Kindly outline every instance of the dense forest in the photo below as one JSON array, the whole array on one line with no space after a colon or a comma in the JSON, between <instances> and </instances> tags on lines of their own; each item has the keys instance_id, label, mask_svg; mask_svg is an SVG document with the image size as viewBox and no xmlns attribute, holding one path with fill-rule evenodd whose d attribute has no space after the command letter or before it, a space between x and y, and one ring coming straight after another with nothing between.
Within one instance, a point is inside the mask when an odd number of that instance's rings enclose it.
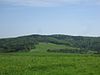
<instances>
[{"instance_id":1,"label":"dense forest","mask_svg":"<svg viewBox=\"0 0 100 75\"><path fill-rule=\"evenodd\" d=\"M23 36L14 38L10 38L0 39L0 52L7 52L5 53L9 52L13 52L24 51L29 51L35 48L35 45L39 44L39 42L52 43L61 45L65 45L69 47L73 47L74 48L70 49L65 48L67 49L52 50L48 49L50 50L47 50L47 52L57 52L72 53L97 53L95 54L100 53L100 37L89 37L77 36L61 35L39 35L33 34L35 35Z\"/></svg>"}]
</instances>

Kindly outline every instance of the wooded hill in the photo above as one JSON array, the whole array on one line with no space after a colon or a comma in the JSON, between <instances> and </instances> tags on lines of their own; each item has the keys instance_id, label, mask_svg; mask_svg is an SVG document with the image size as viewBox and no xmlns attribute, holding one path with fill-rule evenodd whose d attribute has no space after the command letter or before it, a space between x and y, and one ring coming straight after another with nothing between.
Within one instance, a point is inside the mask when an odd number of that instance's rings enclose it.
<instances>
[{"instance_id":1,"label":"wooded hill","mask_svg":"<svg viewBox=\"0 0 100 75\"><path fill-rule=\"evenodd\" d=\"M89 37L77 36L61 35L38 35L34 34L36 35L21 36L21 37L12 38L0 39L0 52L7 52L5 53L9 52L13 52L24 51L29 51L35 48L35 45L39 44L41 42L47 43L51 43L60 45L64 45L68 47L73 47L69 49L67 48L65 49L53 50L50 49L46 51L48 52L57 52L72 53L97 53L95 54L100 53L100 37Z\"/></svg>"}]
</instances>

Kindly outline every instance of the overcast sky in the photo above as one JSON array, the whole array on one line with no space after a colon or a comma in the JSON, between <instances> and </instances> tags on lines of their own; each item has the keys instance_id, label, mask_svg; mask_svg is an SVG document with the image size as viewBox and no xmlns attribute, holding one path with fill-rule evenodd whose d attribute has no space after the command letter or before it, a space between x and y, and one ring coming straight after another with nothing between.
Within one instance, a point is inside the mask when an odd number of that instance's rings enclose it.
<instances>
[{"instance_id":1,"label":"overcast sky","mask_svg":"<svg viewBox=\"0 0 100 75\"><path fill-rule=\"evenodd\" d=\"M100 0L0 0L0 38L7 37L19 36L23 35L36 34L64 34L68 35L83 36L100 36Z\"/></svg>"}]
</instances>

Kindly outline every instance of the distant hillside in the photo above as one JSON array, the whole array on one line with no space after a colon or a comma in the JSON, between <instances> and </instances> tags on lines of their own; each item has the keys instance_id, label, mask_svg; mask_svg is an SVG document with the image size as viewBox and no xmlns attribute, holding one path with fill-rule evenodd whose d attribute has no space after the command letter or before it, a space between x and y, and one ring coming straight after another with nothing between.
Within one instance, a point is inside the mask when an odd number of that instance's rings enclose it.
<instances>
[{"instance_id":1,"label":"distant hillside","mask_svg":"<svg viewBox=\"0 0 100 75\"><path fill-rule=\"evenodd\" d=\"M0 52L12 52L25 51L29 51L36 48L36 44L37 45L41 42L47 43L51 43L59 45L64 45L70 47L72 47L71 50L67 50L67 47L66 49L54 50L50 50L49 48L48 52L62 52L62 51L66 53L71 53L69 52L74 53L100 53L100 37L89 37L77 36L61 35L27 35L29 36L24 36L13 38L0 39Z\"/></svg>"}]
</instances>

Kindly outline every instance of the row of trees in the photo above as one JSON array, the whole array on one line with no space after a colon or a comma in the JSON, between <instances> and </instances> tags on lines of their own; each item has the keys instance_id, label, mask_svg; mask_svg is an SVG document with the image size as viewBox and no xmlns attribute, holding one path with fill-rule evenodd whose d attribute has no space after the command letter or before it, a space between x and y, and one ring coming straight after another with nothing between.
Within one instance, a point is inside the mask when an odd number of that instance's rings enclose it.
<instances>
[{"instance_id":1,"label":"row of trees","mask_svg":"<svg viewBox=\"0 0 100 75\"><path fill-rule=\"evenodd\" d=\"M30 51L30 50L35 48L35 44L37 44L37 43L34 39L26 38L14 38L10 39L1 39L0 42L0 52L12 52L25 51Z\"/></svg>"},{"instance_id":2,"label":"row of trees","mask_svg":"<svg viewBox=\"0 0 100 75\"><path fill-rule=\"evenodd\" d=\"M50 37L56 38L58 40L63 41L62 44L71 46L71 47L80 48L81 50L81 52L85 53L92 52L96 53L100 53L100 37L89 37L75 36L61 35L51 35ZM66 44L66 43L67 43L68 44ZM72 50L72 52L73 52L73 51Z\"/></svg>"}]
</instances>

